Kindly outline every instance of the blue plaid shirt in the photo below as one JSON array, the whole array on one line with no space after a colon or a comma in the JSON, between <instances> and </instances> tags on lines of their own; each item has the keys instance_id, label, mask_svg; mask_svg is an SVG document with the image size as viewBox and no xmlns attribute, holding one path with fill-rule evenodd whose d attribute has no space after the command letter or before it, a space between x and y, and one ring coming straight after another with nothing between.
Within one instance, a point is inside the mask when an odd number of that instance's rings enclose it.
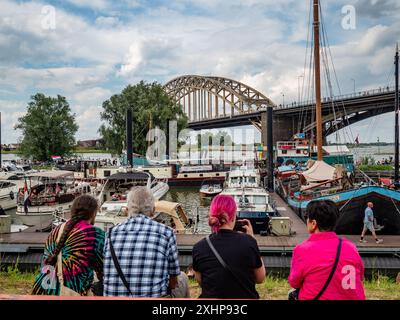
<instances>
[{"instance_id":1,"label":"blue plaid shirt","mask_svg":"<svg viewBox=\"0 0 400 320\"><path fill-rule=\"evenodd\" d=\"M130 218L125 222L113 228L111 232L111 240L117 257L122 270L129 285L130 290L134 296L141 297L159 297L166 294L169 282L169 276L178 276L180 272L176 242L176 238L173 229L157 222L144 215L139 215L136 217ZM129 296L128 290L124 285L117 272L110 252L108 235L107 233L104 251L104 296Z\"/></svg>"}]
</instances>

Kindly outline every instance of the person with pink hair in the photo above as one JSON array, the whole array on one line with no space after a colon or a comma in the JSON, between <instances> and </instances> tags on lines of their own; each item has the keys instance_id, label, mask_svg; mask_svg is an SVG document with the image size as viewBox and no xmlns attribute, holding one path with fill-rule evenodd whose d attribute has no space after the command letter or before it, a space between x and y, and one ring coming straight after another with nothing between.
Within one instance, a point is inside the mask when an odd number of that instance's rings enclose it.
<instances>
[{"instance_id":1,"label":"person with pink hair","mask_svg":"<svg viewBox=\"0 0 400 320\"><path fill-rule=\"evenodd\" d=\"M235 231L236 215L237 207L233 197L226 195L218 195L212 201L209 212L209 224L212 231L211 235L195 244L193 248L193 269L195 274L195 278L201 287L202 291L199 298L251 299L258 299L259 295L255 287L256 283L263 283L266 272L253 231L250 221L245 219L240 220L242 227L242 231Z\"/></svg>"}]
</instances>

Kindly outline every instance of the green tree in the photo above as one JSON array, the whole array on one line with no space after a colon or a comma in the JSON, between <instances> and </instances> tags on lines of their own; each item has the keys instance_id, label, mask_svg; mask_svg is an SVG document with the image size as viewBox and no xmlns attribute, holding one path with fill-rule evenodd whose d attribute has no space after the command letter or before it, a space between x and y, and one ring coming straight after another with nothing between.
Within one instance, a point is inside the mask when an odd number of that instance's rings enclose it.
<instances>
[{"instance_id":1,"label":"green tree","mask_svg":"<svg viewBox=\"0 0 400 320\"><path fill-rule=\"evenodd\" d=\"M78 126L75 119L75 114L72 114L70 107L65 97L58 95L56 98L52 97L48 97L40 93L31 97L32 101L28 103L27 114L19 118L15 129L22 130L21 153L22 155L33 160L44 161L50 160L52 155L57 155L62 156L69 155L75 146L75 134L78 130Z\"/></svg>"},{"instance_id":2,"label":"green tree","mask_svg":"<svg viewBox=\"0 0 400 320\"><path fill-rule=\"evenodd\" d=\"M160 84L156 83L146 83L143 81L135 85L129 85L119 94L114 95L109 99L103 102L103 111L100 118L107 123L100 126L99 131L105 142L106 147L115 154L121 154L125 147L126 133L126 111L128 106L133 107L133 146L134 152L144 155L146 152L148 144L146 140L146 135L152 122L152 128L157 126L165 132L168 124L168 120L177 120L178 132L187 126L187 117L183 112L181 107L173 102L165 92Z\"/></svg>"}]
</instances>

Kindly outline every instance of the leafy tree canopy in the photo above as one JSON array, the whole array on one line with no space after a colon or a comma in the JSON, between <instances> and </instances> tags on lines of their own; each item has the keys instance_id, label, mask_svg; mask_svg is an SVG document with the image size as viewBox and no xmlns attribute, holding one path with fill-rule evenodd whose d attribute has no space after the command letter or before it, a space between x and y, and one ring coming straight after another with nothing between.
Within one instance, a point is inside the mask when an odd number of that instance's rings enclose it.
<instances>
[{"instance_id":1,"label":"leafy tree canopy","mask_svg":"<svg viewBox=\"0 0 400 320\"><path fill-rule=\"evenodd\" d=\"M114 95L109 99L103 102L103 111L100 118L106 123L100 127L99 131L103 138L108 149L115 154L121 154L125 147L126 133L126 111L128 106L133 107L133 148L134 152L145 155L148 144L146 137L148 130L157 126L165 132L168 124L168 120L177 120L178 132L187 126L187 117L183 112L181 107L173 102L165 92L160 84L156 83L146 83L143 81L135 85L129 85L119 94Z\"/></svg>"},{"instance_id":2,"label":"leafy tree canopy","mask_svg":"<svg viewBox=\"0 0 400 320\"><path fill-rule=\"evenodd\" d=\"M15 129L22 130L21 154L26 157L34 160L43 161L51 160L51 155L56 155L61 156L70 155L75 145L75 134L78 130L78 126L75 119L75 114L72 114L70 107L65 97L59 95L55 98L39 93L32 96L27 108L27 114L19 118Z\"/></svg>"}]
</instances>

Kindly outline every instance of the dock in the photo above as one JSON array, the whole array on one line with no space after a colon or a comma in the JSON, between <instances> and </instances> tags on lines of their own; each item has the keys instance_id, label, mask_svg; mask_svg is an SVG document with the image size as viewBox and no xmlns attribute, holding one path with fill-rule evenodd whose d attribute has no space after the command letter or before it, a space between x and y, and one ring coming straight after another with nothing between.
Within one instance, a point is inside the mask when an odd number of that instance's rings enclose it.
<instances>
[{"instance_id":1,"label":"dock","mask_svg":"<svg viewBox=\"0 0 400 320\"><path fill-rule=\"evenodd\" d=\"M267 270L272 273L287 274L290 268L291 257L294 247L309 237L305 224L286 203L276 193L271 193L271 197L275 202L280 215L286 217L290 217L292 224L292 230L295 234L291 236L265 236L255 235L256 239ZM34 228L30 228L17 233L0 234L0 266L8 265L17 263L21 269L35 270L40 264L42 259L44 245L49 233L45 232L36 232ZM390 275L397 275L400 271L400 236L393 236L385 235L380 237L385 241L381 244L377 244L373 241L372 236L367 236L368 243L358 243L359 235L345 235L344 237L352 241L357 247L364 262L367 275L377 271ZM195 244L206 236L205 234L177 234L177 243L179 254L180 264L183 269L187 268L192 262L192 249Z\"/></svg>"}]
</instances>

